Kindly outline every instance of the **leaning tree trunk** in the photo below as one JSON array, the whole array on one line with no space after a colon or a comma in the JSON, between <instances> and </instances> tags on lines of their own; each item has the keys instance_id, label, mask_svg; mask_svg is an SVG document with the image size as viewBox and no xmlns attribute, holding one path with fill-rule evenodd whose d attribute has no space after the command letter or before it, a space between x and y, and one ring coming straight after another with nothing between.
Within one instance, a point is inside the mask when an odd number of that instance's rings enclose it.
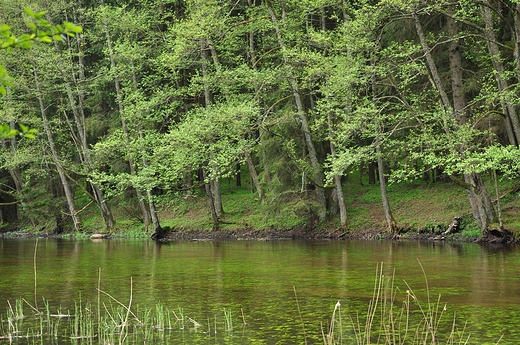
<instances>
[{"instance_id":1,"label":"leaning tree trunk","mask_svg":"<svg viewBox=\"0 0 520 345\"><path fill-rule=\"evenodd\" d=\"M262 201L264 197L263 193L263 189L260 183L260 181L250 153L246 151L244 154L246 162L247 163L250 174L251 179L256 190L257 191L259 200Z\"/></svg>"},{"instance_id":2,"label":"leaning tree trunk","mask_svg":"<svg viewBox=\"0 0 520 345\"><path fill-rule=\"evenodd\" d=\"M81 161L86 171L87 177L93 170L93 165L87 142L84 108L85 93L83 87L85 81L84 56L81 46L85 43L82 42L82 34L77 34L75 39L78 49L77 53L78 59L78 79L73 78L72 82L67 72L64 61L70 61L71 65L73 64L73 53L71 56L59 59L59 68L62 76L70 107L72 111L77 129L75 134L71 127L72 136L76 138L74 141ZM95 202L105 223L106 229L109 231L115 227L115 222L110 208L106 202L104 195L98 183L91 182L93 194L86 192ZM54 46L57 53L62 57L62 51L57 41L54 41ZM77 98L77 103L72 89L72 85L76 86L78 100ZM83 18L76 18L76 11L74 14L74 22L82 22ZM77 0L77 7L81 8L81 0ZM71 41L69 41L69 50L73 49L70 46ZM43 5L48 6L46 0Z\"/></svg>"},{"instance_id":3,"label":"leaning tree trunk","mask_svg":"<svg viewBox=\"0 0 520 345\"><path fill-rule=\"evenodd\" d=\"M321 222L326 218L326 200L324 186L324 179L322 169L317 157L316 151L312 140L310 128L301 97L299 87L295 77L289 67L289 61L286 53L284 53L285 49L285 44L281 34L281 30L276 15L272 6L268 1L267 5L270 15L274 27L279 46L282 52L284 66L287 72L289 83L291 87L297 108L297 112L300 120L305 141L307 148L311 166L313 170L313 181L316 186L315 190L316 194L316 199L320 207L318 213L318 217Z\"/></svg>"},{"instance_id":4,"label":"leaning tree trunk","mask_svg":"<svg viewBox=\"0 0 520 345\"><path fill-rule=\"evenodd\" d=\"M112 43L106 17L104 19L103 26L105 33L111 68L114 74L113 78L116 92L116 98L120 115L121 124L125 142L128 147L130 146L130 136L126 122L121 90L119 79L116 70L116 65L114 53L112 46ZM145 230L149 232L149 227L151 216L145 204L142 192L139 188L134 187L138 201L138 204L142 214ZM129 156L128 158L128 162L131 175L136 176L135 163L133 158ZM104 7L104 1L101 1L101 2Z\"/></svg>"},{"instance_id":5,"label":"leaning tree trunk","mask_svg":"<svg viewBox=\"0 0 520 345\"><path fill-rule=\"evenodd\" d=\"M376 131L374 140L376 155L376 163L382 201L383 210L385 215L385 219L387 224L387 230L392 234L397 234L398 231L397 224L393 216L387 192L387 183L384 171L384 164L381 146L381 137L383 134L384 125L379 117L376 116L375 120L376 122ZM376 78L375 74L371 74L371 90L374 104L376 101ZM375 60L373 57L372 61L372 65L375 65Z\"/></svg>"},{"instance_id":6,"label":"leaning tree trunk","mask_svg":"<svg viewBox=\"0 0 520 345\"><path fill-rule=\"evenodd\" d=\"M56 168L65 194L70 216L72 219L75 231L81 231L81 223L76 210L74 202L74 197L70 188L68 180L64 169L60 161L58 153L56 149L50 125L46 115L46 110L44 105L43 96L41 89L35 61L32 62L33 68L33 75L42 118L43 126L48 142L50 150L51 159Z\"/></svg>"},{"instance_id":7,"label":"leaning tree trunk","mask_svg":"<svg viewBox=\"0 0 520 345\"><path fill-rule=\"evenodd\" d=\"M498 89L498 91L506 97L501 99L501 104L505 115L506 113L506 128L510 144L517 146L520 145L520 124L517 112L512 100L511 97L507 96L509 87L507 80L505 78L505 69L501 59L499 49L495 35L492 15L489 3L487 1L485 5L481 5L485 26L485 35L488 49L495 73L494 74Z\"/></svg>"},{"instance_id":8,"label":"leaning tree trunk","mask_svg":"<svg viewBox=\"0 0 520 345\"><path fill-rule=\"evenodd\" d=\"M484 233L487 229L490 221L494 221L496 217L491 199L487 190L479 174L464 174L464 181L468 186L467 191L473 215L479 226ZM454 39L450 42L449 51L449 56L453 102L453 113L459 125L465 124L469 119L465 110L467 104L465 94L463 90L463 78L462 59L460 45L458 39ZM458 29L455 21L452 16L447 16L447 32L450 37L456 37L458 33Z\"/></svg>"},{"instance_id":9,"label":"leaning tree trunk","mask_svg":"<svg viewBox=\"0 0 520 345\"><path fill-rule=\"evenodd\" d=\"M78 93L78 102L75 100L70 81L65 67L63 63L63 59L59 59L59 63L60 71L64 80L64 84L70 106L74 117L74 121L76 125L77 133L72 133L77 139L75 141L79 155L88 175L93 171L93 163L90 154L87 142L85 126L85 117L83 105L84 92L81 85L85 81L85 76L83 72L83 57L80 52L79 57L80 70L79 77L79 85L77 85ZM109 231L116 227L111 210L107 204L103 193L98 183L92 182L93 197L104 221L107 230ZM62 54L56 41L55 48L58 53Z\"/></svg>"},{"instance_id":10,"label":"leaning tree trunk","mask_svg":"<svg viewBox=\"0 0 520 345\"><path fill-rule=\"evenodd\" d=\"M449 55L450 63L450 70L452 81L452 89L454 97L454 104L457 108L453 108L441 81L440 75L438 71L429 46L426 40L422 25L416 13L412 13L417 33L424 52L429 70L435 85L441 97L441 100L445 110L451 113L453 117L457 119L459 126L468 121L467 115L465 113L465 101L464 94L462 90L462 78L461 53L459 43L456 38L458 31L456 23L451 16L447 16L447 27L448 35L452 38ZM484 234L486 232L488 224L494 220L494 209L489 194L482 181L481 177L477 174L464 174L465 185L468 192L469 200L475 220Z\"/></svg>"}]
</instances>

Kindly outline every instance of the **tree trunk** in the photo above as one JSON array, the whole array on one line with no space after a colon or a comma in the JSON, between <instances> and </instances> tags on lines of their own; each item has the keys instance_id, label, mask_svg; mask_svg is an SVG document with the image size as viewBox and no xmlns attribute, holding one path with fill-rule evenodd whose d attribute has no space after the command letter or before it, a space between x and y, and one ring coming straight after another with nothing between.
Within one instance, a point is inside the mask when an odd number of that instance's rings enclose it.
<instances>
[{"instance_id":1,"label":"tree trunk","mask_svg":"<svg viewBox=\"0 0 520 345\"><path fill-rule=\"evenodd\" d=\"M78 57L78 79L72 82L67 71L63 61L69 61L72 65L73 57L73 53L68 57L59 59L59 67L63 80L68 99L74 118L77 130L75 134L71 127L71 134L77 140L74 140L80 159L85 169L87 177L93 171L93 165L88 146L85 125L84 103L85 95L83 85L85 81L84 62L82 48L82 35L77 33L75 41L78 47L77 55ZM104 195L99 185L91 181L93 194L87 193L95 202L105 223L106 229L109 231L115 227L115 222L110 208L106 202ZM54 40L54 46L56 51L60 57L63 55L58 42ZM72 89L74 83L78 94L78 102L76 102ZM77 0L77 7L81 9L81 1ZM74 21L78 23L78 18L74 17ZM69 50L72 50L69 40ZM47 6L45 0L43 5ZM80 23L83 18L79 18Z\"/></svg>"},{"instance_id":2,"label":"tree trunk","mask_svg":"<svg viewBox=\"0 0 520 345\"><path fill-rule=\"evenodd\" d=\"M285 50L285 46L277 18L273 8L269 2L267 2L267 6L270 13L271 20L274 26L279 46L282 52L284 61L284 65L287 72L287 77L289 81L293 94L297 108L297 112L300 120L305 141L307 148L311 166L314 174L313 179L316 186L315 190L317 202L320 206L318 213L318 217L321 222L326 218L326 201L325 192L323 187L324 183L323 173L319 162L317 156L313 141L312 140L310 128L308 124L307 116L304 109L303 102L300 95L300 91L296 79L289 66L289 61L287 56L284 52Z\"/></svg>"},{"instance_id":3,"label":"tree trunk","mask_svg":"<svg viewBox=\"0 0 520 345\"><path fill-rule=\"evenodd\" d=\"M160 225L159 219L153 198L152 190L146 189L149 211L149 215L151 220L155 237L159 239L163 238L165 234L162 227ZM137 128L138 133L141 144L141 158L143 167L148 167L149 163L146 157L146 149L144 146L144 137L143 130L140 123L138 123ZM135 72L135 68L134 61L131 59L132 77L134 91L138 91L137 77ZM150 220L146 220L146 229L148 229Z\"/></svg>"},{"instance_id":4,"label":"tree trunk","mask_svg":"<svg viewBox=\"0 0 520 345\"><path fill-rule=\"evenodd\" d=\"M205 187L210 189L209 190L211 194L211 199L209 199L213 202L212 209L212 213L215 211L218 221L224 212L223 208L221 196L221 191L219 177L215 176L209 181L208 186ZM202 40L200 43L201 45L201 54L203 58L202 71L203 77L207 76L206 68L207 68L206 64L209 59L208 53L208 49L210 50L213 61L216 69L219 65L218 59L215 52L213 47L207 42ZM205 107L209 108L213 101L213 97L208 85L206 83L204 86L204 97ZM212 168L216 170L216 166Z\"/></svg>"},{"instance_id":5,"label":"tree trunk","mask_svg":"<svg viewBox=\"0 0 520 345\"><path fill-rule=\"evenodd\" d=\"M386 179L384 173L384 164L381 149L379 135L377 133L376 142L377 168L380 186L380 190L382 199L383 208L387 225L387 228L390 233L395 234L397 233L397 225L392 213L389 202L387 194L387 186Z\"/></svg>"},{"instance_id":6,"label":"tree trunk","mask_svg":"<svg viewBox=\"0 0 520 345\"><path fill-rule=\"evenodd\" d=\"M258 194L259 201L263 201L264 197L264 193L263 188L260 182L257 171L250 153L251 152L245 151L244 154L250 174L251 179L253 183L254 188ZM254 32L251 30L248 34L248 49L250 69L256 70L256 58L255 39ZM260 115L257 121L259 130L258 135L261 141L263 137L263 130L261 125L263 121L262 117ZM254 5L252 1L248 0L248 5L251 9ZM258 94L260 90L257 86L254 87L255 94ZM270 180L267 176L265 180Z\"/></svg>"},{"instance_id":7,"label":"tree trunk","mask_svg":"<svg viewBox=\"0 0 520 345\"><path fill-rule=\"evenodd\" d=\"M212 195L212 199L214 203L214 207L217 215L219 219L221 218L224 213L222 201L222 194L221 190L220 181L218 177L217 177L210 181L210 186Z\"/></svg>"},{"instance_id":8,"label":"tree trunk","mask_svg":"<svg viewBox=\"0 0 520 345\"><path fill-rule=\"evenodd\" d=\"M74 117L77 130L77 134L72 134L79 139L75 141L79 156L85 168L88 176L92 171L93 164L88 147L85 126L85 117L83 107L84 92L81 86L85 78L84 73L80 72L79 78L80 85L77 85L79 103L76 103L67 73L62 59L60 57L60 71L64 80L65 89L67 94L70 106ZM104 221L107 230L110 231L116 226L110 209L107 204L100 186L96 182L91 182L93 191L93 196L97 206ZM81 52L79 56L80 71L83 70L83 58ZM55 44L55 48L60 55L62 53L56 41Z\"/></svg>"},{"instance_id":9,"label":"tree trunk","mask_svg":"<svg viewBox=\"0 0 520 345\"><path fill-rule=\"evenodd\" d=\"M488 49L495 72L494 74L498 89L501 94L505 95L505 99L501 97L501 104L507 120L506 123L506 127L510 143L511 144L517 146L520 144L520 124L516 110L510 97L508 95L507 97L509 85L504 76L505 70L500 54L495 35L492 15L489 3L487 0L485 5L481 5L485 26L485 34Z\"/></svg>"},{"instance_id":10,"label":"tree trunk","mask_svg":"<svg viewBox=\"0 0 520 345\"><path fill-rule=\"evenodd\" d=\"M115 86L116 96L124 137L126 145L130 147L130 137L124 114L124 109L122 99L121 89L118 75L115 73L116 65L110 34L107 21L105 16L103 24L109 56L112 71L114 72L113 78ZM138 201L139 207L143 216L144 227L146 231L149 231L150 218L151 218L149 211L145 204L142 192L139 188L134 188L135 190ZM135 166L133 158L129 156L128 161L131 175L135 176L136 174ZM102 0L101 3L104 7L104 1Z\"/></svg>"},{"instance_id":11,"label":"tree trunk","mask_svg":"<svg viewBox=\"0 0 520 345\"><path fill-rule=\"evenodd\" d=\"M515 7L514 16L514 36L515 40L514 49L514 56L516 64L517 83L519 83L520 81L520 3L517 3Z\"/></svg>"},{"instance_id":12,"label":"tree trunk","mask_svg":"<svg viewBox=\"0 0 520 345\"><path fill-rule=\"evenodd\" d=\"M342 228L347 229L348 227L348 220L342 185L341 176L338 174L334 174L333 178L334 180L336 196L337 197L340 217L340 223ZM336 157L335 147L334 142L334 132L332 115L329 112L328 117L329 137L329 142L331 154L332 157Z\"/></svg>"},{"instance_id":13,"label":"tree trunk","mask_svg":"<svg viewBox=\"0 0 520 345\"><path fill-rule=\"evenodd\" d=\"M70 188L68 179L62 166L56 149L49 122L47 118L43 98L43 96L40 85L37 70L36 64L33 60L32 64L33 66L33 73L37 95L39 103L41 116L42 116L43 127L46 134L50 150L51 159L56 168L65 194L69 212L73 222L74 230L78 232L81 231L81 223L75 208L74 197Z\"/></svg>"},{"instance_id":14,"label":"tree trunk","mask_svg":"<svg viewBox=\"0 0 520 345\"><path fill-rule=\"evenodd\" d=\"M495 221L496 217L495 211L491 199L482 179L480 174L464 174L464 182L472 186L467 189L473 216L481 230L484 236L488 230L488 227L491 222Z\"/></svg>"},{"instance_id":15,"label":"tree trunk","mask_svg":"<svg viewBox=\"0 0 520 345\"><path fill-rule=\"evenodd\" d=\"M446 111L451 112L452 107L448 96L445 91L433 57L425 36L420 20L414 11L412 14L419 39L424 52L427 64L429 70L434 83L435 87L439 93L443 106Z\"/></svg>"},{"instance_id":16,"label":"tree trunk","mask_svg":"<svg viewBox=\"0 0 520 345\"><path fill-rule=\"evenodd\" d=\"M209 207L212 218L213 224L213 229L214 231L218 230L220 221L217 212L215 208L215 203L213 199L214 194L213 194L211 190L210 183L206 182L207 181L207 177L204 169L202 169L201 168L203 177L206 194L208 207Z\"/></svg>"},{"instance_id":17,"label":"tree trunk","mask_svg":"<svg viewBox=\"0 0 520 345\"><path fill-rule=\"evenodd\" d=\"M262 186L261 186L258 175L251 156L249 152L246 151L244 154L248 167L250 174L251 179L253 182L254 187L257 191L259 200L262 201L264 197L263 192Z\"/></svg>"},{"instance_id":18,"label":"tree trunk","mask_svg":"<svg viewBox=\"0 0 520 345\"><path fill-rule=\"evenodd\" d=\"M482 231L485 232L488 226L489 222L495 220L495 215L494 208L487 190L479 174L464 174L464 180L470 187L467 188L468 195L473 215ZM449 48L449 56L451 79L451 83L453 95L453 102L454 106L453 113L459 125L465 124L468 120L468 116L465 111L466 105L466 100L463 88L463 75L461 51L458 39L452 39ZM450 14L447 18L447 32L450 37L456 37L458 33L458 29L455 21Z\"/></svg>"}]
</instances>

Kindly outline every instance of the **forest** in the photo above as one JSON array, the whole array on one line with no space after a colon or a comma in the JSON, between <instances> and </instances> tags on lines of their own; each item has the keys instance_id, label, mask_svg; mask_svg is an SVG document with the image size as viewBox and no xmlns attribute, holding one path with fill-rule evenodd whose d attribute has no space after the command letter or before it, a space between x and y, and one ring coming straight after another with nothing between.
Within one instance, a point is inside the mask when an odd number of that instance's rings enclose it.
<instances>
[{"instance_id":1,"label":"forest","mask_svg":"<svg viewBox=\"0 0 520 345\"><path fill-rule=\"evenodd\" d=\"M144 231L160 239L169 229L161 224L160 209L186 198L202 198L213 230L220 228L226 207L222 200L222 181L249 180L251 198L277 212L302 212L312 225L334 220L337 227L348 231L350 221L344 188L358 181L348 175L359 174L378 186L386 231L392 234L401 230L393 215L392 199L387 192L389 185L414 181L423 184L442 182L462 190L473 220L482 233L504 226L494 187L507 180L515 194L520 164L520 83L520 2L513 0L438 0L134 0L18 1L0 0L1 42L0 59L0 127L4 137L0 151L0 205L2 225L61 233L89 231L84 215L95 213L108 234L120 226L120 208L131 208ZM34 43L13 47L11 37L33 32Z\"/></svg>"}]
</instances>

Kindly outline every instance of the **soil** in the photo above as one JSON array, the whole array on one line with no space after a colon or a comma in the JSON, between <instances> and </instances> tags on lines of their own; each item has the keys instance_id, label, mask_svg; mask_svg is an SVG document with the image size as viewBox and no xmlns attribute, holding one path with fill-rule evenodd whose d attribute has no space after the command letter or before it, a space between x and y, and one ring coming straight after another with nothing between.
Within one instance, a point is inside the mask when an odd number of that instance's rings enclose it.
<instances>
[{"instance_id":1,"label":"soil","mask_svg":"<svg viewBox=\"0 0 520 345\"><path fill-rule=\"evenodd\" d=\"M234 240L258 240L263 241L284 239L293 240L315 240L324 239L347 240L405 240L428 241L446 241L513 244L517 242L511 237L496 233L491 233L486 236L477 239L473 237L465 237L458 234L454 234L445 236L441 234L428 231L419 232L415 231L402 232L398 234L391 234L380 229L368 229L361 232L349 233L341 229L334 229L318 230L302 227L290 229L275 229L258 231L253 229L247 229L228 231L224 230L214 231L170 230L165 238L159 240L162 242L167 242L179 240L184 240L201 241L231 239Z\"/></svg>"},{"instance_id":2,"label":"soil","mask_svg":"<svg viewBox=\"0 0 520 345\"><path fill-rule=\"evenodd\" d=\"M164 229L167 234L160 242L168 242L180 240L200 241L221 240L253 240L264 241L285 239L290 240L321 240L325 239L344 240L395 240L436 241L446 241L488 243L513 244L520 242L509 233L491 228L487 235L479 238L465 237L458 233L445 236L440 233L425 230L421 231L406 229L397 234L391 234L380 229L367 229L357 232L347 232L339 228L318 230L311 227L297 227L290 229L255 230L251 228L236 230L201 231L189 229ZM13 228L9 229L0 229L0 237L9 238L33 237L60 238L64 234L20 232ZM105 234L90 234L91 239L101 235L105 238L125 237L124 234L109 235Z\"/></svg>"}]
</instances>

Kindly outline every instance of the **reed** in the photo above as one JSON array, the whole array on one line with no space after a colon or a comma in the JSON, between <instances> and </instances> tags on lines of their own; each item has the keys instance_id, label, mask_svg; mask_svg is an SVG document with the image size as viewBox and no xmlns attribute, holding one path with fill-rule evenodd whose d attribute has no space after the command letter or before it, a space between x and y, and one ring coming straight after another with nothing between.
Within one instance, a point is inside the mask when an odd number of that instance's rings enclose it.
<instances>
[{"instance_id":1,"label":"reed","mask_svg":"<svg viewBox=\"0 0 520 345\"><path fill-rule=\"evenodd\" d=\"M396 345L435 345L440 344L457 345L468 344L470 336L466 332L466 323L459 327L455 315L448 321L446 316L447 306L441 302L440 294L436 299L432 299L424 270L420 263L426 284L426 296L423 302L405 281L407 290L402 294L394 284L395 272L389 277L385 277L382 264L377 267L373 293L363 318L359 313L346 317L351 321L344 324L340 301L336 303L328 326L326 331L322 329L322 337L324 345L339 345L346 344L369 345L373 344ZM448 331L446 325L452 325ZM496 344L500 342L500 338Z\"/></svg>"},{"instance_id":2,"label":"reed","mask_svg":"<svg viewBox=\"0 0 520 345\"><path fill-rule=\"evenodd\" d=\"M233 325L232 314L231 309L224 308L223 310L225 322L225 331L231 332L232 330L233 332Z\"/></svg>"}]
</instances>

